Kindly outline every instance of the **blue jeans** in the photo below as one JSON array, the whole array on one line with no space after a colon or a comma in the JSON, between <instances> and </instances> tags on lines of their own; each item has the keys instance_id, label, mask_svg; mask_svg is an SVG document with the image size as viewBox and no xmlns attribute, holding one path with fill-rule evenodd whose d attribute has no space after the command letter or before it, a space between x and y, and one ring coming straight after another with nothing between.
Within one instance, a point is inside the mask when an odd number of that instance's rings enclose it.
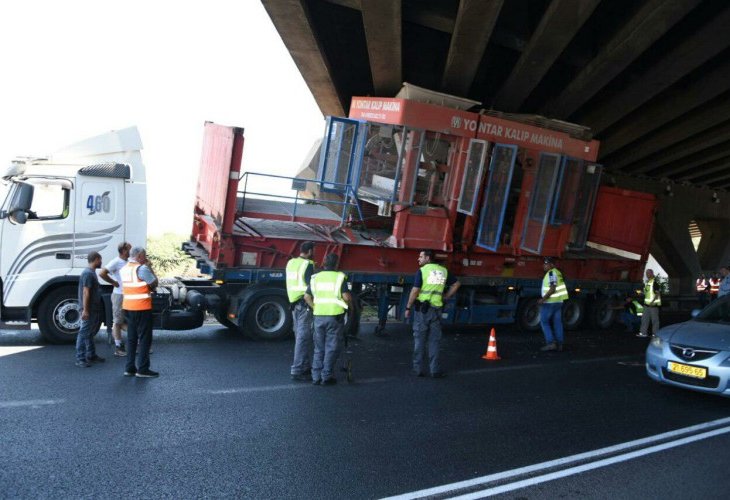
<instances>
[{"instance_id":1,"label":"blue jeans","mask_svg":"<svg viewBox=\"0 0 730 500\"><path fill-rule=\"evenodd\" d=\"M94 340L94 336L98 333L101 325L101 311L90 311L88 320L81 320L80 330L79 330L76 341L76 360L81 362L85 361L89 361L96 356Z\"/></svg>"},{"instance_id":2,"label":"blue jeans","mask_svg":"<svg viewBox=\"0 0 730 500\"><path fill-rule=\"evenodd\" d=\"M634 332L639 329L641 321L642 318L624 310L621 314L621 320L626 327L627 331L631 331Z\"/></svg>"},{"instance_id":3,"label":"blue jeans","mask_svg":"<svg viewBox=\"0 0 730 500\"><path fill-rule=\"evenodd\" d=\"M556 302L554 303L544 303L540 305L540 322L544 335L546 344L556 342L559 344L563 344L564 336L562 320L562 302Z\"/></svg>"},{"instance_id":4,"label":"blue jeans","mask_svg":"<svg viewBox=\"0 0 730 500\"><path fill-rule=\"evenodd\" d=\"M150 362L149 353L152 342L152 333L153 319L151 310L144 311L125 311L126 318L128 327L127 332L127 359L125 371L133 373L136 372L147 372L150 368Z\"/></svg>"},{"instance_id":5,"label":"blue jeans","mask_svg":"<svg viewBox=\"0 0 730 500\"><path fill-rule=\"evenodd\" d=\"M427 353L429 369L431 374L439 373L441 371L439 357L440 342L442 337L441 320L441 308L429 307L428 312L415 311L413 325L414 347L412 361L412 365L414 373L424 373L426 355Z\"/></svg>"}]
</instances>

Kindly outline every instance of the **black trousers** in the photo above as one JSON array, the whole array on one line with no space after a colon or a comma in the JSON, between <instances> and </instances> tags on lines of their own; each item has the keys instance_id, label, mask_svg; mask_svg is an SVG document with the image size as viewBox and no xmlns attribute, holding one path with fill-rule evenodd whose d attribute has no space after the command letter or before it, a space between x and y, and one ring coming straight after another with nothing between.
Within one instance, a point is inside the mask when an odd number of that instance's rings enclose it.
<instances>
[{"instance_id":1,"label":"black trousers","mask_svg":"<svg viewBox=\"0 0 730 500\"><path fill-rule=\"evenodd\" d=\"M152 329L153 323L151 310L145 311L125 311L127 323L127 359L125 371L132 372L144 372L150 369L150 356L149 354L152 343Z\"/></svg>"}]
</instances>

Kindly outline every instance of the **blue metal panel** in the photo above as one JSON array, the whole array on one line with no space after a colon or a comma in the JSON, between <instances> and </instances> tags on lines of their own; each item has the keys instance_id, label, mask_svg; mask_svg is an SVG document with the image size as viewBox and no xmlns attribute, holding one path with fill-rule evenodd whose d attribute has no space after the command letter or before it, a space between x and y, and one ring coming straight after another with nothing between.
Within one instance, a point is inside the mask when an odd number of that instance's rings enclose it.
<instances>
[{"instance_id":1,"label":"blue metal panel","mask_svg":"<svg viewBox=\"0 0 730 500\"><path fill-rule=\"evenodd\" d=\"M550 223L553 225L572 224L575 211L576 203L581 193L581 183L583 175L583 165L582 160L569 157L563 157L555 193L556 193L551 212L552 213Z\"/></svg>"},{"instance_id":2,"label":"blue metal panel","mask_svg":"<svg viewBox=\"0 0 730 500\"><path fill-rule=\"evenodd\" d=\"M476 242L477 246L496 252L499 245L503 223L517 152L517 146L497 144L493 149L487 188L484 196L484 200Z\"/></svg>"},{"instance_id":3,"label":"blue metal panel","mask_svg":"<svg viewBox=\"0 0 730 500\"><path fill-rule=\"evenodd\" d=\"M521 249L538 254L542 253L542 246L555 192L555 186L559 172L560 156L555 154L542 153L532 189L530 205L522 234Z\"/></svg>"},{"instance_id":4,"label":"blue metal panel","mask_svg":"<svg viewBox=\"0 0 730 500\"><path fill-rule=\"evenodd\" d=\"M320 158L317 176L318 181L323 182L321 186L323 191L343 193L346 189L345 184L349 184L352 178L353 170L359 170L359 166L355 164L355 159L362 150L357 146L360 140L359 127L361 121L328 116L326 124L326 133L321 147ZM348 144L343 144L343 140L349 127L354 127L352 141Z\"/></svg>"}]
</instances>

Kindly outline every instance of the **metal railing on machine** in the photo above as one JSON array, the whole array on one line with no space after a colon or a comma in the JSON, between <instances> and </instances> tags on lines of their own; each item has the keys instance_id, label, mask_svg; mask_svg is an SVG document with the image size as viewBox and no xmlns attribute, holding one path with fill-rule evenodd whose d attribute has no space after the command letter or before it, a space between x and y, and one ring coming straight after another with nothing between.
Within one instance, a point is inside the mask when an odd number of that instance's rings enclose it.
<instances>
[{"instance_id":1,"label":"metal railing on machine","mask_svg":"<svg viewBox=\"0 0 730 500\"><path fill-rule=\"evenodd\" d=\"M297 210L307 205L318 204L325 206L331 205L343 207L340 217L340 226L344 226L352 207L355 208L359 222L363 223L364 219L360 205L355 192L350 184L321 180L317 180L252 172L244 172L239 180L239 186L243 185L243 190L239 189L238 193L241 197L239 209L242 213L245 209L246 197L273 200L292 202L291 219L295 221L297 214ZM290 190L294 191L295 195L278 194L267 192L250 191L248 188L249 178L263 178L283 180L291 182ZM325 192L325 186L327 191L339 193L343 200L329 199L318 197L303 197L299 194L306 190L309 183L316 185L320 188L318 192Z\"/></svg>"}]
</instances>

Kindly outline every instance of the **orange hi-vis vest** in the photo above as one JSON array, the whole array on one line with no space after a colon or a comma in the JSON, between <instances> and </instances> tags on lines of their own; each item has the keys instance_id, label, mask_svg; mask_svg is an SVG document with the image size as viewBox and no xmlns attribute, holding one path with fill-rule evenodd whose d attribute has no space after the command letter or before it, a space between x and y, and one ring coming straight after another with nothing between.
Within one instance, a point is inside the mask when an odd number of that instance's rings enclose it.
<instances>
[{"instance_id":1,"label":"orange hi-vis vest","mask_svg":"<svg viewBox=\"0 0 730 500\"><path fill-rule=\"evenodd\" d=\"M707 280L703 279L697 279L696 282L696 291L698 292L702 292L707 291Z\"/></svg>"},{"instance_id":2,"label":"orange hi-vis vest","mask_svg":"<svg viewBox=\"0 0 730 500\"><path fill-rule=\"evenodd\" d=\"M710 293L714 295L717 295L719 291L720 284L720 280L718 279L711 278L709 281L710 285Z\"/></svg>"},{"instance_id":3,"label":"orange hi-vis vest","mask_svg":"<svg viewBox=\"0 0 730 500\"><path fill-rule=\"evenodd\" d=\"M152 310L152 303L151 292L148 284L139 278L137 272L140 264L136 262L129 262L119 271L122 282L123 302L122 309L130 311L141 311Z\"/></svg>"}]
</instances>

